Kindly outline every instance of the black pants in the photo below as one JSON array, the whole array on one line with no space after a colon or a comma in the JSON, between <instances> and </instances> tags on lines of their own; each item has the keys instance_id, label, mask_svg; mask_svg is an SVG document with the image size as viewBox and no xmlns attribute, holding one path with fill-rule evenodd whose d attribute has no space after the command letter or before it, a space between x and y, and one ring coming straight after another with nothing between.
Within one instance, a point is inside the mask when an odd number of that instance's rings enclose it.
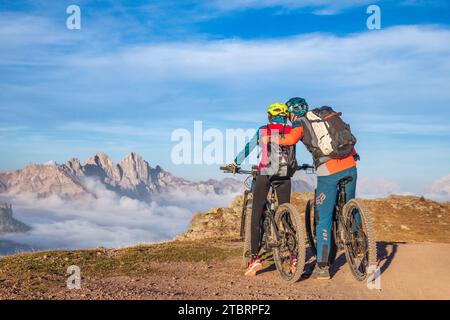
<instances>
[{"instance_id":1,"label":"black pants","mask_svg":"<svg viewBox=\"0 0 450 320\"><path fill-rule=\"evenodd\" d=\"M253 201L251 219L251 224L252 228L251 233L251 248L250 248L252 256L256 256L258 253L260 244L261 220L270 187L271 181L275 187L279 205L290 202L291 190L291 180L287 177L282 177L262 175L258 175L255 182L253 194Z\"/></svg>"}]
</instances>

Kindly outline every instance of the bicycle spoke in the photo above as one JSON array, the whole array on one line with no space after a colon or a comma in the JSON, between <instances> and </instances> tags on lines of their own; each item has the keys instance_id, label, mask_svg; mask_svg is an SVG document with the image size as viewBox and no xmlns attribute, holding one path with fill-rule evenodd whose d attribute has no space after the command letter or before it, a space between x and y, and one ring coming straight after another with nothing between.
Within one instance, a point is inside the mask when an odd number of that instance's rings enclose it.
<instances>
[{"instance_id":1,"label":"bicycle spoke","mask_svg":"<svg viewBox=\"0 0 450 320\"><path fill-rule=\"evenodd\" d=\"M296 241L296 233L291 220L288 212L285 212L282 216L281 220L280 229L281 238L280 255L282 268L284 273L290 276L295 272L293 262L296 258L296 250L297 246Z\"/></svg>"},{"instance_id":2,"label":"bicycle spoke","mask_svg":"<svg viewBox=\"0 0 450 320\"><path fill-rule=\"evenodd\" d=\"M361 223L358 223L355 214L357 211L355 207L347 217L344 226L346 233L346 245L349 259L349 263L355 271L361 275L365 273L368 266L368 257L367 236L364 230L364 224L362 220Z\"/></svg>"}]
</instances>

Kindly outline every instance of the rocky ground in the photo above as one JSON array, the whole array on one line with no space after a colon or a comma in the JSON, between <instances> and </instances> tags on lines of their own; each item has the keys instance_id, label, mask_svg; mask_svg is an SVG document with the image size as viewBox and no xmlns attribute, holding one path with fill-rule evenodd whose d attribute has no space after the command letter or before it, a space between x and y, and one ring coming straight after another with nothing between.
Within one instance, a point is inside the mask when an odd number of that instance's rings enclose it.
<instances>
[{"instance_id":1,"label":"rocky ground","mask_svg":"<svg viewBox=\"0 0 450 320\"><path fill-rule=\"evenodd\" d=\"M338 259L332 271L333 277L331 281L319 281L308 278L312 257L307 265L304 277L296 284L287 284L281 280L269 257L264 263L265 268L254 278L243 277L240 267L242 243L237 238L240 197L229 208L217 209L196 215L188 232L175 241L165 243L110 250L101 249L26 253L0 259L0 299L407 299L450 299L450 277L448 271L450 260L450 205L437 203L418 197L401 197L395 196L385 199L363 201L374 218L378 243L378 258L382 273L380 290L369 290L364 283L354 281L342 255ZM67 277L66 272L69 265L78 265L81 270L81 290L69 290L66 286ZM312 195L306 194L295 194L293 200L298 209L303 208L305 201Z\"/></svg>"},{"instance_id":2,"label":"rocky ground","mask_svg":"<svg viewBox=\"0 0 450 320\"><path fill-rule=\"evenodd\" d=\"M364 206L370 213L373 219L377 241L394 242L435 242L450 243L450 202L440 203L416 196L391 196L387 198L370 200L361 200ZM199 213L193 217L190 229L180 238L193 240L208 237L215 237L219 236L234 237L238 234L243 197L239 196L226 208L215 208L205 212ZM291 201L303 217L307 200L313 197L313 193L293 193Z\"/></svg>"}]
</instances>

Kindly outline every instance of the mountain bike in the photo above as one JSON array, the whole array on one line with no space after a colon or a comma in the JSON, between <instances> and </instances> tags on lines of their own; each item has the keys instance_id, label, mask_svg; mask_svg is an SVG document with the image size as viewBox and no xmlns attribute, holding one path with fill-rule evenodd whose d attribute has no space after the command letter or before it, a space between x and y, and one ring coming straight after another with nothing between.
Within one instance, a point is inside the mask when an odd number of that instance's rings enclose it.
<instances>
[{"instance_id":1,"label":"mountain bike","mask_svg":"<svg viewBox=\"0 0 450 320\"><path fill-rule=\"evenodd\" d=\"M277 185L275 181L271 183L268 197L262 217L260 222L261 226L260 243L260 251L272 252L276 268L283 279L289 282L295 282L299 280L303 273L305 263L306 241L304 225L297 210L289 203L285 203L281 205L277 205L276 192ZM251 196L253 192L256 178L258 174L257 167L253 166L251 170L238 169L237 174L249 174L244 183L245 187L241 220L240 236L244 243L243 261L247 265L250 254L251 232L252 220L251 222L252 201ZM308 170L313 167L307 165L297 166L297 170ZM220 167L225 172L229 172L226 167Z\"/></svg>"},{"instance_id":2,"label":"mountain bike","mask_svg":"<svg viewBox=\"0 0 450 320\"><path fill-rule=\"evenodd\" d=\"M330 265L333 264L339 251L344 251L348 264L353 275L357 280L361 281L365 280L371 271L369 267L376 265L377 252L376 245L371 218L361 203L354 199L347 202L346 198L345 185L352 181L353 177L345 177L338 182L338 191L335 209L333 216L332 229L332 243L330 253ZM313 254L317 257L317 237L316 230L318 222L318 215L314 204L314 200L309 200L306 205L305 216L305 225L309 244Z\"/></svg>"}]
</instances>

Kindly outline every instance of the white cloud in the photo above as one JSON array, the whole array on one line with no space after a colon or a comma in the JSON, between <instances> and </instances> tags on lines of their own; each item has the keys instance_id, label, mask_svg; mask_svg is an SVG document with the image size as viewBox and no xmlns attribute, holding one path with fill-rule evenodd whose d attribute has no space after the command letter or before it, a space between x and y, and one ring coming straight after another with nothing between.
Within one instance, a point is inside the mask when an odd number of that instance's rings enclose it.
<instances>
[{"instance_id":1,"label":"white cloud","mask_svg":"<svg viewBox=\"0 0 450 320\"><path fill-rule=\"evenodd\" d=\"M357 197L368 198L380 198L385 197L392 194L401 194L401 188L396 182L384 179L372 179L364 178L362 179L358 179L357 184Z\"/></svg>"},{"instance_id":2,"label":"white cloud","mask_svg":"<svg viewBox=\"0 0 450 320\"><path fill-rule=\"evenodd\" d=\"M208 126L222 128L230 123L225 121L253 120L258 112L264 117L264 106L273 101L286 99L294 95L305 95L311 105L330 104L345 113L345 117L379 114L387 115L382 119L366 117L361 121L350 121L356 133L384 133L392 137L392 133L448 135L446 120L450 99L450 30L442 26L403 26L342 36L317 33L278 39L240 40L193 40L164 42L130 43L112 46L94 40L95 45L79 45L59 50L36 51L34 45L29 45L29 50L14 50L7 46L9 39L6 35L0 36L0 64L16 66L12 70L6 69L7 81L0 86L0 90L6 93L0 110L21 122L42 123L57 118L58 125L79 116L82 123L88 117L93 127L89 129L79 124L69 123L71 137L54 129L52 120L45 128L45 139L25 134L14 139L1 139L11 149L21 150L20 157L27 159L34 157L33 150L48 154L45 158L59 159L54 150L53 141L70 156L70 149L89 149L89 153L110 144L122 149L149 150L144 156L158 162L163 162L155 157L170 153L170 146L164 150L158 147L168 139L146 139L144 131L151 130L140 119L145 118L156 125L165 119L164 132L189 125L175 126L172 121L181 118L186 121L203 120ZM380 152L413 159L411 150L391 139L379 142L360 139L357 145L377 148ZM134 134L134 139L114 137L108 134L116 130ZM436 171L444 163L434 155L427 160ZM394 162L391 169L406 176L411 171ZM37 68L27 69L30 58L39 57ZM429 142L413 140L417 147L429 147ZM200 180L214 174L210 169L201 173ZM85 128L94 134L88 137L79 135ZM27 36L17 33L18 40L27 43ZM10 28L20 28L20 24L11 19ZM107 119L120 119L120 124L106 123ZM58 49L57 40L51 45ZM162 151L155 155L155 147ZM46 33L58 28L52 26ZM105 125L96 127L100 122Z\"/></svg>"},{"instance_id":3,"label":"white cloud","mask_svg":"<svg viewBox=\"0 0 450 320\"><path fill-rule=\"evenodd\" d=\"M97 181L87 178L86 185L89 190L95 190L97 198L84 199L79 201L64 201L55 196L45 199L38 199L30 194L7 199L13 203L14 216L32 227L32 230L25 234L10 234L2 238L27 245L37 249L62 248L75 249L101 246L108 247L118 247L140 243L144 243L168 240L185 231L194 212L198 210L205 210L215 206L219 207L228 204L234 195L208 196L205 201L205 195L195 194L172 194L159 198L157 197L149 204L125 197L120 197L113 192L106 189L104 185Z\"/></svg>"},{"instance_id":4,"label":"white cloud","mask_svg":"<svg viewBox=\"0 0 450 320\"><path fill-rule=\"evenodd\" d=\"M223 11L238 10L255 8L259 9L273 7L280 7L292 10L297 9L305 9L312 10L314 14L325 15L336 14L343 10L355 7L359 7L371 4L375 4L379 0L342 0L338 1L332 0L257 0L216 0L209 4L209 5Z\"/></svg>"},{"instance_id":5,"label":"white cloud","mask_svg":"<svg viewBox=\"0 0 450 320\"><path fill-rule=\"evenodd\" d=\"M448 175L443 177L433 182L431 186L425 196L431 199L433 199L439 201L450 201L450 174Z\"/></svg>"},{"instance_id":6,"label":"white cloud","mask_svg":"<svg viewBox=\"0 0 450 320\"><path fill-rule=\"evenodd\" d=\"M128 124L124 124L119 122L107 122L109 123L101 122L69 122L58 126L58 130L65 131L84 132L106 134L110 135L131 136L136 136L146 138L152 138L154 139L168 136L168 134L162 130L149 130L149 128L154 128L156 124L152 123L147 123L140 126L132 126Z\"/></svg>"}]
</instances>

